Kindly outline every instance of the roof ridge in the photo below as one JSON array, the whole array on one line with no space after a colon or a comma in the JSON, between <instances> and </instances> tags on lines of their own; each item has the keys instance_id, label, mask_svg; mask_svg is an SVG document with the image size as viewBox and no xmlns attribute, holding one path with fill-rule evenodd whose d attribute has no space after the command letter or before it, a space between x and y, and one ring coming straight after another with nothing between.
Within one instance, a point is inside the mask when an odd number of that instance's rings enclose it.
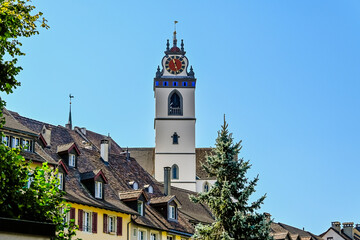
<instances>
[{"instance_id":1,"label":"roof ridge","mask_svg":"<svg viewBox=\"0 0 360 240\"><path fill-rule=\"evenodd\" d=\"M24 118L22 119L29 120L40 124L44 124L54 127L58 127L54 125L49 123L44 122L31 118L25 117L21 115L17 112L12 111L8 110L7 110L10 114L14 114L13 113L17 115L18 115L19 118ZM61 126L61 127L63 126L59 125L57 126Z\"/></svg>"}]
</instances>

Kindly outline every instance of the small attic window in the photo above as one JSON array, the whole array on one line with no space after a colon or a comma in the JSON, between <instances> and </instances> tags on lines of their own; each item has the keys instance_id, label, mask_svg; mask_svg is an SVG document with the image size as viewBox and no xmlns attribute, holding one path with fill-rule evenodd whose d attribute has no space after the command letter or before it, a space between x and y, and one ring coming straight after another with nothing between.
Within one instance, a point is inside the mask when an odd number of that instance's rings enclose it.
<instances>
[{"instance_id":1,"label":"small attic window","mask_svg":"<svg viewBox=\"0 0 360 240\"><path fill-rule=\"evenodd\" d=\"M95 198L102 199L103 191L103 187L102 182L95 181Z\"/></svg>"},{"instance_id":2,"label":"small attic window","mask_svg":"<svg viewBox=\"0 0 360 240\"><path fill-rule=\"evenodd\" d=\"M176 218L176 207L174 206L169 206L169 219L171 219L175 220Z\"/></svg>"},{"instance_id":3,"label":"small attic window","mask_svg":"<svg viewBox=\"0 0 360 240\"><path fill-rule=\"evenodd\" d=\"M75 167L75 164L76 158L75 154L69 154L69 167Z\"/></svg>"},{"instance_id":4,"label":"small attic window","mask_svg":"<svg viewBox=\"0 0 360 240\"><path fill-rule=\"evenodd\" d=\"M145 186L144 185L146 192L151 193L153 193L153 187L150 185L146 185Z\"/></svg>"},{"instance_id":5,"label":"small attic window","mask_svg":"<svg viewBox=\"0 0 360 240\"><path fill-rule=\"evenodd\" d=\"M142 217L143 215L143 201L138 201L137 204L137 211Z\"/></svg>"},{"instance_id":6,"label":"small attic window","mask_svg":"<svg viewBox=\"0 0 360 240\"><path fill-rule=\"evenodd\" d=\"M134 190L138 190L139 186L137 182L136 181L133 181L129 182L129 184Z\"/></svg>"}]
</instances>

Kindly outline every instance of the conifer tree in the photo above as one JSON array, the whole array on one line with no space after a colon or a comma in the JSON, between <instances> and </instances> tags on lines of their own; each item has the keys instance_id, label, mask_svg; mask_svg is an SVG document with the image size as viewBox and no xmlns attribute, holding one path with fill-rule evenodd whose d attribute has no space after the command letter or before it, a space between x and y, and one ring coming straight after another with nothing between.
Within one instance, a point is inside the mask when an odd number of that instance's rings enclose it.
<instances>
[{"instance_id":1,"label":"conifer tree","mask_svg":"<svg viewBox=\"0 0 360 240\"><path fill-rule=\"evenodd\" d=\"M204 225L200 224L196 226L195 239L208 240L226 240L231 239L238 240L268 240L273 238L269 235L270 229L270 221L264 213L258 213L257 211L263 203L266 195L264 195L254 202L249 203L249 198L255 191L255 187L258 181L258 176L250 181L246 176L247 171L251 166L249 162L242 159L236 159L242 147L240 142L234 144L232 135L228 130L228 125L225 120L224 115L224 123L218 133L215 146L211 155L207 156L207 160L203 166L209 177L216 177L216 181L209 191L195 196L191 196L191 200L195 202L199 202L207 204L215 217L215 222L210 225Z\"/></svg>"}]
</instances>

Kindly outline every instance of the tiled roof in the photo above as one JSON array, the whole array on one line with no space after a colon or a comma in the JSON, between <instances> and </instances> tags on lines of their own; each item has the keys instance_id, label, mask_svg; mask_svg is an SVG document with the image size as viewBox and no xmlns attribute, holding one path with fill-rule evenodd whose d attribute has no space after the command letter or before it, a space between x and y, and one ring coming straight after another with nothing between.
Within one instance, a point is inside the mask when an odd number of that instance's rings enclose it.
<instances>
[{"instance_id":1,"label":"tiled roof","mask_svg":"<svg viewBox=\"0 0 360 240\"><path fill-rule=\"evenodd\" d=\"M191 195L195 195L198 193L187 190L171 186L171 194L175 195L178 200L181 204L182 205L181 209L178 210L185 215L183 216L185 217L192 222L212 223L214 220L210 211L205 205L201 204L200 203L196 204L192 202L191 201L189 197ZM163 184L159 183L158 182L158 186L162 191L163 189Z\"/></svg>"},{"instance_id":2,"label":"tiled roof","mask_svg":"<svg viewBox=\"0 0 360 240\"><path fill-rule=\"evenodd\" d=\"M169 195L167 196L155 197L151 198L150 203L151 204L156 204L167 203L177 197L174 195Z\"/></svg>"},{"instance_id":3,"label":"tiled roof","mask_svg":"<svg viewBox=\"0 0 360 240\"><path fill-rule=\"evenodd\" d=\"M185 215L179 212L178 218L178 222L171 222L149 205L146 205L145 216L138 216L137 212L126 205L122 200L128 199L142 193L144 186L149 185L153 186L153 193L144 193L145 196L157 198L164 196L153 177L148 174L137 162L133 157L127 159L125 155L121 154L122 148L111 139L108 162L106 164L100 157L100 141L107 137L103 135L87 130L85 134L78 129L71 130L61 126L55 126L28 118L23 117L14 112L15 119L27 127L36 132L40 132L44 125L51 130L50 146L43 149L43 154L53 159L58 163L61 159L58 152L65 149L75 142L81 153L77 158L77 168L69 168L65 184L66 194L64 198L68 201L110 210L115 211L128 213L133 215L133 221L138 224L142 224L166 231L178 231L187 234L192 234L194 230ZM92 178L100 168L109 183L104 185L104 199L97 199L85 188L79 179ZM140 189L135 192L129 184L132 181L136 181Z\"/></svg>"},{"instance_id":4,"label":"tiled roof","mask_svg":"<svg viewBox=\"0 0 360 240\"><path fill-rule=\"evenodd\" d=\"M298 240L296 239L303 240L319 240L323 239L321 237L311 233L304 230L299 229L282 223L278 223L272 222L271 225L271 235L277 240L281 240L286 239L286 237L293 240Z\"/></svg>"},{"instance_id":5,"label":"tiled roof","mask_svg":"<svg viewBox=\"0 0 360 240\"><path fill-rule=\"evenodd\" d=\"M57 148L57 153L66 152L74 145L74 142L70 142L72 143L62 144L64 145L58 145Z\"/></svg>"},{"instance_id":6,"label":"tiled roof","mask_svg":"<svg viewBox=\"0 0 360 240\"><path fill-rule=\"evenodd\" d=\"M37 132L34 131L25 126L15 119L8 110L4 108L3 111L3 115L5 119L5 123L3 127L5 129L9 129L11 130L23 132L32 135L37 135Z\"/></svg>"},{"instance_id":7,"label":"tiled roof","mask_svg":"<svg viewBox=\"0 0 360 240\"><path fill-rule=\"evenodd\" d=\"M134 190L132 191L120 192L119 195L121 200L131 200L136 199L136 200L143 194L143 190Z\"/></svg>"}]
</instances>

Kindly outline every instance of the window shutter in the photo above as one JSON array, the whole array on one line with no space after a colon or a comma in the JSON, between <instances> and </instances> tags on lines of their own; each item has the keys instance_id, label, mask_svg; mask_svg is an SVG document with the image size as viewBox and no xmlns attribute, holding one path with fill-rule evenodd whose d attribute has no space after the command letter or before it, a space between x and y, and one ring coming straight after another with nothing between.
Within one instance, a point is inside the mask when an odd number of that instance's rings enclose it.
<instances>
[{"instance_id":1,"label":"window shutter","mask_svg":"<svg viewBox=\"0 0 360 240\"><path fill-rule=\"evenodd\" d=\"M117 217L117 234L118 236L122 236L122 217Z\"/></svg>"},{"instance_id":2,"label":"window shutter","mask_svg":"<svg viewBox=\"0 0 360 240\"><path fill-rule=\"evenodd\" d=\"M92 219L93 217L92 221L93 219L92 229L92 233L97 233L97 213L95 212L92 213Z\"/></svg>"},{"instance_id":3,"label":"window shutter","mask_svg":"<svg viewBox=\"0 0 360 240\"><path fill-rule=\"evenodd\" d=\"M103 217L103 231L104 233L108 233L107 226L107 220L108 222L107 214L104 214Z\"/></svg>"},{"instance_id":4,"label":"window shutter","mask_svg":"<svg viewBox=\"0 0 360 240\"><path fill-rule=\"evenodd\" d=\"M75 219L75 208L71 208L70 211L70 219Z\"/></svg>"},{"instance_id":5,"label":"window shutter","mask_svg":"<svg viewBox=\"0 0 360 240\"><path fill-rule=\"evenodd\" d=\"M79 230L82 231L83 231L83 211L84 210L80 209L78 211L78 220Z\"/></svg>"}]
</instances>

